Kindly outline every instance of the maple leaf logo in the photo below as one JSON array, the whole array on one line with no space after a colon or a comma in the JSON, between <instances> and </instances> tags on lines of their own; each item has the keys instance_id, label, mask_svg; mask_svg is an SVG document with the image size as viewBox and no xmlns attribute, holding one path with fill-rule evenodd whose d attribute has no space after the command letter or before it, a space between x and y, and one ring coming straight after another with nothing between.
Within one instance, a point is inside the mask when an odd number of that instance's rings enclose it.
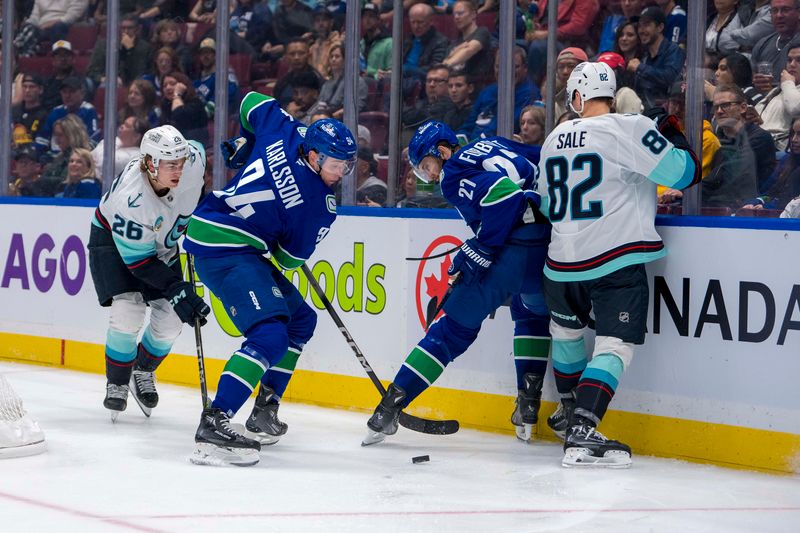
<instances>
[{"instance_id":1,"label":"maple leaf logo","mask_svg":"<svg viewBox=\"0 0 800 533\"><path fill-rule=\"evenodd\" d=\"M432 316L447 292L449 285L449 280L448 271L452 262L449 256L446 256L440 266L439 277L433 274L424 278L426 286L426 294L430 299L427 306L427 323L431 323L442 314L442 310L437 316Z\"/></svg>"}]
</instances>

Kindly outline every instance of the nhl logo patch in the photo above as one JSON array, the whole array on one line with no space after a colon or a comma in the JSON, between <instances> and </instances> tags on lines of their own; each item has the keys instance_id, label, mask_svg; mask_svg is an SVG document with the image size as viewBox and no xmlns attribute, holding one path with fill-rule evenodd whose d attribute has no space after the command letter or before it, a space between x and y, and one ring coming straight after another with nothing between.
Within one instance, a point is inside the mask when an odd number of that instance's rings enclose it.
<instances>
[{"instance_id":1,"label":"nhl logo patch","mask_svg":"<svg viewBox=\"0 0 800 533\"><path fill-rule=\"evenodd\" d=\"M163 217L159 216L156 220L153 225L153 231L158 232L161 228L163 224Z\"/></svg>"},{"instance_id":2,"label":"nhl logo patch","mask_svg":"<svg viewBox=\"0 0 800 533\"><path fill-rule=\"evenodd\" d=\"M623 323L629 323L629 313L624 311L619 313L619 321Z\"/></svg>"},{"instance_id":3,"label":"nhl logo patch","mask_svg":"<svg viewBox=\"0 0 800 533\"><path fill-rule=\"evenodd\" d=\"M236 308L234 306L230 306L230 315L233 317L235 317L237 314Z\"/></svg>"}]
</instances>

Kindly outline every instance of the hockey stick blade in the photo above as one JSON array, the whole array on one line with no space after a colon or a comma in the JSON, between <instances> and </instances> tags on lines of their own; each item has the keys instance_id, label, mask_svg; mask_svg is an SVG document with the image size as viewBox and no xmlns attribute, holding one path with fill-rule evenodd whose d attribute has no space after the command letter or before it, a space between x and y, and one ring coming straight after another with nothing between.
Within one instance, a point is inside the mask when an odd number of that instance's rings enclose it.
<instances>
[{"instance_id":1,"label":"hockey stick blade","mask_svg":"<svg viewBox=\"0 0 800 533\"><path fill-rule=\"evenodd\" d=\"M358 346L324 292L317 282L308 266L303 263L301 269L310 284L323 304L332 320L340 331L367 375L383 397L387 393L385 389ZM454 433L458 431L459 425L456 420L427 420L401 412L399 422L403 427L417 432L438 435L445 435Z\"/></svg>"}]
</instances>

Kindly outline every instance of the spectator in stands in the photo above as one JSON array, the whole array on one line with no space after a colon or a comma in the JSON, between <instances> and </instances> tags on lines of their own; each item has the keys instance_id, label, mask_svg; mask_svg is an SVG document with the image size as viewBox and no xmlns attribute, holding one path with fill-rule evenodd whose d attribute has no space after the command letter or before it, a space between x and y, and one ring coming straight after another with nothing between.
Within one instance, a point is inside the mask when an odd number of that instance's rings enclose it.
<instances>
[{"instance_id":1,"label":"spectator in stands","mask_svg":"<svg viewBox=\"0 0 800 533\"><path fill-rule=\"evenodd\" d=\"M758 41L753 48L751 59L754 69L753 84L757 90L763 94L767 94L776 84L780 77L780 73L786 68L786 58L789 46L800 42L800 35L798 31L800 27L800 7L797 0L771 0L770 7L771 20L774 32Z\"/></svg>"},{"instance_id":2,"label":"spectator in stands","mask_svg":"<svg viewBox=\"0 0 800 533\"><path fill-rule=\"evenodd\" d=\"M202 101L198 96L189 78L181 72L173 72L163 77L163 84L161 108L161 125L169 124L177 128L186 139L198 141L206 147L209 147L208 117Z\"/></svg>"},{"instance_id":3,"label":"spectator in stands","mask_svg":"<svg viewBox=\"0 0 800 533\"><path fill-rule=\"evenodd\" d=\"M736 209L743 205L746 200L757 196L760 182L766 182L775 165L775 148L771 136L758 126L745 120L746 102L742 90L733 85L724 85L716 88L713 100L714 119L716 124L716 133L720 142L720 147L715 156L712 170L702 183L702 205L710 207L727 207Z\"/></svg>"},{"instance_id":4,"label":"spectator in stands","mask_svg":"<svg viewBox=\"0 0 800 533\"><path fill-rule=\"evenodd\" d=\"M628 17L623 13L620 0L610 0L607 5L603 25L601 29L598 47L598 51L603 52L612 50L616 39L617 32L620 26L628 20ZM640 10L635 12L637 15Z\"/></svg>"},{"instance_id":5,"label":"spectator in stands","mask_svg":"<svg viewBox=\"0 0 800 533\"><path fill-rule=\"evenodd\" d=\"M13 196L34 197L48 197L53 196L54 192L51 187L48 187L46 182L41 179L41 172L42 168L39 159L39 152L31 142L27 144L18 145L14 153L14 157L15 163L9 186L9 195Z\"/></svg>"},{"instance_id":6,"label":"spectator in stands","mask_svg":"<svg viewBox=\"0 0 800 533\"><path fill-rule=\"evenodd\" d=\"M790 129L793 117L800 116L800 44L788 45L786 69L781 72L780 85L769 92L759 104L755 106L763 122L762 128L771 134L778 150L786 150Z\"/></svg>"},{"instance_id":7,"label":"spectator in stands","mask_svg":"<svg viewBox=\"0 0 800 533\"><path fill-rule=\"evenodd\" d=\"M67 198L100 198L102 194L102 182L97 179L95 165L90 151L82 148L77 148L72 151L69 160L67 170L67 176L62 189L56 196Z\"/></svg>"},{"instance_id":8,"label":"spectator in stands","mask_svg":"<svg viewBox=\"0 0 800 533\"><path fill-rule=\"evenodd\" d=\"M343 44L343 36L337 31L333 30L334 23L332 14L325 6L320 4L314 11L314 27L313 36L314 40L310 46L310 62L313 68L324 75L329 72L329 59L331 50L334 46Z\"/></svg>"},{"instance_id":9,"label":"spectator in stands","mask_svg":"<svg viewBox=\"0 0 800 533\"><path fill-rule=\"evenodd\" d=\"M567 110L566 84L571 74L575 67L582 62L588 61L588 55L582 50L575 47L568 47L561 51L557 57L555 71L556 75L555 94L554 98L555 108L555 114L559 115ZM543 83L543 87L546 87L546 77ZM543 95L542 99L546 101L547 95Z\"/></svg>"},{"instance_id":10,"label":"spectator in stands","mask_svg":"<svg viewBox=\"0 0 800 533\"><path fill-rule=\"evenodd\" d=\"M664 34L665 38L677 44L685 44L686 40L687 24L687 15L684 9L674 0L655 0L655 4L664 12L666 19Z\"/></svg>"},{"instance_id":11,"label":"spectator in stands","mask_svg":"<svg viewBox=\"0 0 800 533\"><path fill-rule=\"evenodd\" d=\"M566 121L573 120L580 118L578 114L573 111L569 110L559 116L556 120L556 127Z\"/></svg>"},{"instance_id":12,"label":"spectator in stands","mask_svg":"<svg viewBox=\"0 0 800 533\"><path fill-rule=\"evenodd\" d=\"M320 82L318 77L311 72L306 71L301 73L295 77L292 86L293 95L292 99L286 107L286 111L295 119L307 125L310 125L310 119L314 112L312 108L318 99L320 90Z\"/></svg>"},{"instance_id":13,"label":"spectator in stands","mask_svg":"<svg viewBox=\"0 0 800 533\"><path fill-rule=\"evenodd\" d=\"M143 79L139 80L134 80L129 87L125 104L119 114L119 123L132 116L139 118L149 124L151 128L158 126L160 122L160 109L157 105L157 95L155 89L151 83Z\"/></svg>"},{"instance_id":14,"label":"spectator in stands","mask_svg":"<svg viewBox=\"0 0 800 533\"><path fill-rule=\"evenodd\" d=\"M459 36L453 43L443 63L450 68L462 68L478 87L483 87L491 80L492 66L491 35L488 29L477 25L476 21L477 15L477 7L473 0L456 0L453 9L453 22L459 32Z\"/></svg>"},{"instance_id":15,"label":"spectator in stands","mask_svg":"<svg viewBox=\"0 0 800 533\"><path fill-rule=\"evenodd\" d=\"M363 7L361 20L362 38L360 44L362 57L365 62L364 69L366 75L380 80L387 75L391 69L392 47L391 35L380 20L378 9L374 4L368 3Z\"/></svg>"},{"instance_id":16,"label":"spectator in stands","mask_svg":"<svg viewBox=\"0 0 800 533\"><path fill-rule=\"evenodd\" d=\"M120 32L118 74L118 84L127 85L132 81L146 73L149 69L149 64L152 51L149 43L140 37L140 26L136 15L125 15L120 21ZM101 39L93 50L87 74L98 86L106 82L105 70L106 52L106 39Z\"/></svg>"},{"instance_id":17,"label":"spectator in stands","mask_svg":"<svg viewBox=\"0 0 800 533\"><path fill-rule=\"evenodd\" d=\"M357 145L371 146L371 133L369 129L363 124L359 124L357 130L358 130L357 137Z\"/></svg>"},{"instance_id":18,"label":"spectator in stands","mask_svg":"<svg viewBox=\"0 0 800 533\"><path fill-rule=\"evenodd\" d=\"M794 199L800 198L800 117L795 117L792 122L787 150L788 154L778 163L773 173L764 185L764 193L748 202L742 207L750 209L784 209ZM792 217L800 218L800 212ZM800 208L800 203L795 201Z\"/></svg>"},{"instance_id":19,"label":"spectator in stands","mask_svg":"<svg viewBox=\"0 0 800 533\"><path fill-rule=\"evenodd\" d=\"M149 28L152 22L159 18L170 19L173 14L175 0L124 0L120 2L120 12L123 14L134 14L146 28ZM99 0L93 16L97 22L104 23L106 19L106 0Z\"/></svg>"},{"instance_id":20,"label":"spectator in stands","mask_svg":"<svg viewBox=\"0 0 800 533\"><path fill-rule=\"evenodd\" d=\"M195 22L206 24L214 24L216 20L216 0L198 0L188 15L188 21Z\"/></svg>"},{"instance_id":21,"label":"spectator in stands","mask_svg":"<svg viewBox=\"0 0 800 533\"><path fill-rule=\"evenodd\" d=\"M43 82L39 74L24 74L22 78L22 84L21 88L22 102L11 107L11 113L13 128L12 141L14 145L25 145L34 142L38 132L44 125L49 111L42 104Z\"/></svg>"},{"instance_id":22,"label":"spectator in stands","mask_svg":"<svg viewBox=\"0 0 800 533\"><path fill-rule=\"evenodd\" d=\"M704 88L705 92L706 100L711 101L716 86L728 84L736 84L744 93L749 106L754 106L765 97L753 87L753 75L751 65L749 59L740 53L734 52L722 58L719 62L714 75L716 84L713 84L706 79Z\"/></svg>"},{"instance_id":23,"label":"spectator in stands","mask_svg":"<svg viewBox=\"0 0 800 533\"><path fill-rule=\"evenodd\" d=\"M385 207L387 196L387 184L382 180L377 177L378 164L371 149L365 145L358 148L356 171L356 201L357 205L372 207Z\"/></svg>"},{"instance_id":24,"label":"spectator in stands","mask_svg":"<svg viewBox=\"0 0 800 533\"><path fill-rule=\"evenodd\" d=\"M639 18L638 17L642 10L643 9L642 0L620 0L620 6L624 16L626 20L630 20L635 17Z\"/></svg>"},{"instance_id":25,"label":"spectator in stands","mask_svg":"<svg viewBox=\"0 0 800 533\"><path fill-rule=\"evenodd\" d=\"M405 37L403 51L403 76L424 77L428 69L432 65L441 63L445 59L449 46L448 39L433 27L434 10L430 5L423 3L414 4L409 10L408 15L411 35Z\"/></svg>"},{"instance_id":26,"label":"spectator in stands","mask_svg":"<svg viewBox=\"0 0 800 533\"><path fill-rule=\"evenodd\" d=\"M706 52L716 54L719 56L738 50L739 46L737 42L732 39L730 32L744 28L743 24L737 13L739 2L738 0L714 0L714 4L716 9L716 14L710 17L706 27L705 38L705 44Z\"/></svg>"},{"instance_id":27,"label":"spectator in stands","mask_svg":"<svg viewBox=\"0 0 800 533\"><path fill-rule=\"evenodd\" d=\"M200 67L200 78L193 80L193 85L198 95L205 104L205 108L209 118L213 118L215 113L216 57L216 44L214 39L210 38L205 38L200 42L198 55ZM239 92L238 82L232 69L230 68L227 76L228 104L229 111L235 111L239 98L238 92Z\"/></svg>"},{"instance_id":28,"label":"spectator in stands","mask_svg":"<svg viewBox=\"0 0 800 533\"><path fill-rule=\"evenodd\" d=\"M279 0L278 7L274 10L273 21L273 30L278 44L288 45L293 39L302 37L313 32L313 19L311 9L304 3L297 0Z\"/></svg>"},{"instance_id":29,"label":"spectator in stands","mask_svg":"<svg viewBox=\"0 0 800 533\"><path fill-rule=\"evenodd\" d=\"M181 26L173 20L165 19L158 22L153 29L152 36L151 49L156 51L154 58L154 62L158 62L158 56L163 48L170 48L178 58L173 60L176 64L172 70L179 70L186 73L191 69L192 55L190 48L184 44ZM158 84L154 83L160 95L160 80ZM152 83L155 80L149 79ZM154 73L158 69L153 69Z\"/></svg>"},{"instance_id":30,"label":"spectator in stands","mask_svg":"<svg viewBox=\"0 0 800 533\"><path fill-rule=\"evenodd\" d=\"M141 79L147 81L153 85L157 96L161 97L161 84L163 76L171 72L178 71L185 72L182 67L178 56L174 49L167 47L162 47L153 55L152 72L141 76Z\"/></svg>"},{"instance_id":31,"label":"spectator in stands","mask_svg":"<svg viewBox=\"0 0 800 533\"><path fill-rule=\"evenodd\" d=\"M23 26L28 25L36 28L39 38L47 38L54 41L65 39L70 26L79 21L85 16L88 5L88 0L34 0L33 10Z\"/></svg>"},{"instance_id":32,"label":"spectator in stands","mask_svg":"<svg viewBox=\"0 0 800 533\"><path fill-rule=\"evenodd\" d=\"M255 13L254 4L254 0L237 0L232 3L232 10L230 14L230 30L235 33L241 38L246 40L248 30L254 19Z\"/></svg>"},{"instance_id":33,"label":"spectator in stands","mask_svg":"<svg viewBox=\"0 0 800 533\"><path fill-rule=\"evenodd\" d=\"M417 100L413 106L407 107L402 111L402 124L405 129L412 130L428 120L442 121L448 112L452 111L454 107L449 97L448 81L449 77L449 68L443 64L432 65L426 74L425 93L425 98Z\"/></svg>"},{"instance_id":34,"label":"spectator in stands","mask_svg":"<svg viewBox=\"0 0 800 533\"><path fill-rule=\"evenodd\" d=\"M773 32L773 28L770 15L770 0L743 0L738 7L737 14L740 20L742 27L728 32L727 36L738 45L738 51L749 53L760 39L765 37Z\"/></svg>"},{"instance_id":35,"label":"spectator in stands","mask_svg":"<svg viewBox=\"0 0 800 533\"><path fill-rule=\"evenodd\" d=\"M529 105L522 109L520 116L519 135L515 135L515 140L533 146L541 146L545 137L545 109L540 105Z\"/></svg>"},{"instance_id":36,"label":"spectator in stands","mask_svg":"<svg viewBox=\"0 0 800 533\"><path fill-rule=\"evenodd\" d=\"M287 43L285 58L289 68L286 74L281 78L277 80L273 90L273 95L280 103L284 110L292 99L294 79L302 73L311 72L321 80L321 76L309 63L310 56L308 41L302 38L294 38Z\"/></svg>"},{"instance_id":37,"label":"spectator in stands","mask_svg":"<svg viewBox=\"0 0 800 533\"><path fill-rule=\"evenodd\" d=\"M147 121L135 116L129 116L120 123L115 140L115 147L114 176L119 175L133 158L139 156L139 149L144 133L152 127ZM104 141L100 141L91 153L98 176L101 175L103 170L104 150Z\"/></svg>"},{"instance_id":38,"label":"spectator in stands","mask_svg":"<svg viewBox=\"0 0 800 533\"><path fill-rule=\"evenodd\" d=\"M56 193L59 184L66 180L70 155L74 149L79 148L91 149L89 138L85 125L76 115L70 114L55 122L53 126L53 139L59 150L51 161L44 167L41 178L44 182L43 186Z\"/></svg>"},{"instance_id":39,"label":"spectator in stands","mask_svg":"<svg viewBox=\"0 0 800 533\"><path fill-rule=\"evenodd\" d=\"M638 33L644 52L642 59L634 58L626 61L628 70L634 73L634 89L642 100L646 109L650 107L663 104L667 98L670 86L679 76L683 68L685 57L683 50L676 44L664 38L663 33L665 22L664 14L659 7L649 7L642 12L638 22Z\"/></svg>"},{"instance_id":40,"label":"spectator in stands","mask_svg":"<svg viewBox=\"0 0 800 533\"><path fill-rule=\"evenodd\" d=\"M44 125L36 136L36 143L46 150L57 152L61 149L55 139L53 126L55 122L68 115L73 114L79 117L85 125L89 138L95 142L100 139L100 132L97 113L93 105L83 99L85 93L82 81L76 77L67 77L62 82L61 89L62 105L58 106L49 113Z\"/></svg>"},{"instance_id":41,"label":"spectator in stands","mask_svg":"<svg viewBox=\"0 0 800 533\"><path fill-rule=\"evenodd\" d=\"M474 85L468 75L461 69L450 69L448 80L448 95L453 105L445 115L442 121L454 131L460 129L471 113L472 109L474 94Z\"/></svg>"},{"instance_id":42,"label":"spectator in stands","mask_svg":"<svg viewBox=\"0 0 800 533\"><path fill-rule=\"evenodd\" d=\"M640 59L643 57L643 49L640 42L636 23L632 22L625 22L617 28L613 51L622 57L627 65L633 58ZM635 72L626 69L617 75L617 87L633 87L635 79Z\"/></svg>"},{"instance_id":43,"label":"spectator in stands","mask_svg":"<svg viewBox=\"0 0 800 533\"><path fill-rule=\"evenodd\" d=\"M600 9L599 0L574 0L567 2L563 1L559 3L557 11L557 32L558 50L571 46L584 49L591 45L590 29ZM544 74L546 56L547 34L547 0L539 0L539 29L533 32L533 37L528 52L529 69L534 79L539 80Z\"/></svg>"},{"instance_id":44,"label":"spectator in stands","mask_svg":"<svg viewBox=\"0 0 800 533\"><path fill-rule=\"evenodd\" d=\"M250 43L257 52L257 56L263 61L276 61L283 55L285 48L283 43L279 41L274 29L275 25L274 21L274 17L268 2L259 2L254 7L254 15L245 37L246 41Z\"/></svg>"},{"instance_id":45,"label":"spectator in stands","mask_svg":"<svg viewBox=\"0 0 800 533\"><path fill-rule=\"evenodd\" d=\"M702 158L702 178L705 179L712 171L716 153L720 147L720 141L713 132L710 121L704 120L702 126L702 150L700 154ZM668 114L675 115L679 120L682 126L685 124L685 101L686 81L676 81L671 87L666 110ZM683 196L683 191L658 185L657 190L659 204L670 204L680 200Z\"/></svg>"},{"instance_id":46,"label":"spectator in stands","mask_svg":"<svg viewBox=\"0 0 800 533\"><path fill-rule=\"evenodd\" d=\"M497 123L498 85L495 83L482 90L475 101L471 114L457 133L464 134L470 141L478 138L481 134L490 135L496 135ZM524 49L518 46L514 46L514 78L515 82L514 105L514 114L513 121L516 130L522 109L536 100L540 99L540 91L528 76L527 63ZM495 73L499 72L499 61L500 55L498 50L495 59Z\"/></svg>"},{"instance_id":47,"label":"spectator in stands","mask_svg":"<svg viewBox=\"0 0 800 533\"><path fill-rule=\"evenodd\" d=\"M60 91L63 80L69 77L77 77L82 79L82 82L87 100L93 95L94 89L94 84L89 79L82 76L75 70L74 66L75 54L69 41L63 40L58 40L52 44L52 67L53 73L51 77L45 80L42 102L45 108L52 109L62 103Z\"/></svg>"},{"instance_id":48,"label":"spectator in stands","mask_svg":"<svg viewBox=\"0 0 800 533\"><path fill-rule=\"evenodd\" d=\"M330 48L329 57L326 62L329 66L328 79L322 84L317 102L313 107L311 114L324 109L334 118L342 120L344 113L344 46L339 43ZM368 87L362 76L357 76L357 90L358 112L365 111L368 94Z\"/></svg>"}]
</instances>

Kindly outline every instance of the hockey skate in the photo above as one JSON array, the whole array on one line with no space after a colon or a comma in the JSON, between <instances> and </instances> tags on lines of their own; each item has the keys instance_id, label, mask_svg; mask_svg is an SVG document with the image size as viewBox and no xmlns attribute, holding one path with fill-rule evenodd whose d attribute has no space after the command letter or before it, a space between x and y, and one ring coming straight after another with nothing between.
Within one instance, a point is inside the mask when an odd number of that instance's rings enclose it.
<instances>
[{"instance_id":1,"label":"hockey skate","mask_svg":"<svg viewBox=\"0 0 800 533\"><path fill-rule=\"evenodd\" d=\"M368 429L368 433L362 442L362 446L368 446L377 443L382 442L386 436L397 433L399 416L402 409L399 405L407 395L404 390L392 383L384 396L367 423Z\"/></svg>"},{"instance_id":2,"label":"hockey skate","mask_svg":"<svg viewBox=\"0 0 800 533\"><path fill-rule=\"evenodd\" d=\"M259 442L248 438L236 432L231 426L229 416L218 408L207 408L202 411L201 420L195 436L196 448L189 460L193 463L200 465L226 466L230 465L241 466L251 466L259 463L259 452L261 448Z\"/></svg>"},{"instance_id":3,"label":"hockey skate","mask_svg":"<svg viewBox=\"0 0 800 533\"><path fill-rule=\"evenodd\" d=\"M538 420L538 414L544 377L540 375L529 373L523 375L524 389L518 391L515 409L511 417L511 422L515 427L516 435L519 440L526 442L530 442L532 435L533 428Z\"/></svg>"},{"instance_id":4,"label":"hockey skate","mask_svg":"<svg viewBox=\"0 0 800 533\"><path fill-rule=\"evenodd\" d=\"M106 396L103 403L104 407L110 410L112 422L116 422L119 413L125 410L127 406L127 400L129 389L129 385L118 385L110 383L107 383Z\"/></svg>"},{"instance_id":5,"label":"hockey skate","mask_svg":"<svg viewBox=\"0 0 800 533\"><path fill-rule=\"evenodd\" d=\"M130 381L130 390L133 397L146 417L150 417L153 408L158 404L159 398L155 386L155 377L153 372L148 372L141 370L135 369L132 373Z\"/></svg>"},{"instance_id":6,"label":"hockey skate","mask_svg":"<svg viewBox=\"0 0 800 533\"><path fill-rule=\"evenodd\" d=\"M547 424L553 432L562 442L565 440L567 430L570 426L570 420L576 404L574 391L567 396L562 397L555 412L547 419Z\"/></svg>"},{"instance_id":7,"label":"hockey skate","mask_svg":"<svg viewBox=\"0 0 800 533\"><path fill-rule=\"evenodd\" d=\"M246 436L258 441L263 445L271 445L277 443L282 435L286 433L288 429L288 425L278 419L278 414L279 403L269 402L275 396L273 390L267 387L262 384L258 394L252 411L245 424Z\"/></svg>"},{"instance_id":8,"label":"hockey skate","mask_svg":"<svg viewBox=\"0 0 800 533\"><path fill-rule=\"evenodd\" d=\"M562 462L563 467L571 467L575 466L586 467L625 468L632 466L631 451L628 446L620 442L606 438L587 420L582 417L578 416L575 422L567 431Z\"/></svg>"}]
</instances>

